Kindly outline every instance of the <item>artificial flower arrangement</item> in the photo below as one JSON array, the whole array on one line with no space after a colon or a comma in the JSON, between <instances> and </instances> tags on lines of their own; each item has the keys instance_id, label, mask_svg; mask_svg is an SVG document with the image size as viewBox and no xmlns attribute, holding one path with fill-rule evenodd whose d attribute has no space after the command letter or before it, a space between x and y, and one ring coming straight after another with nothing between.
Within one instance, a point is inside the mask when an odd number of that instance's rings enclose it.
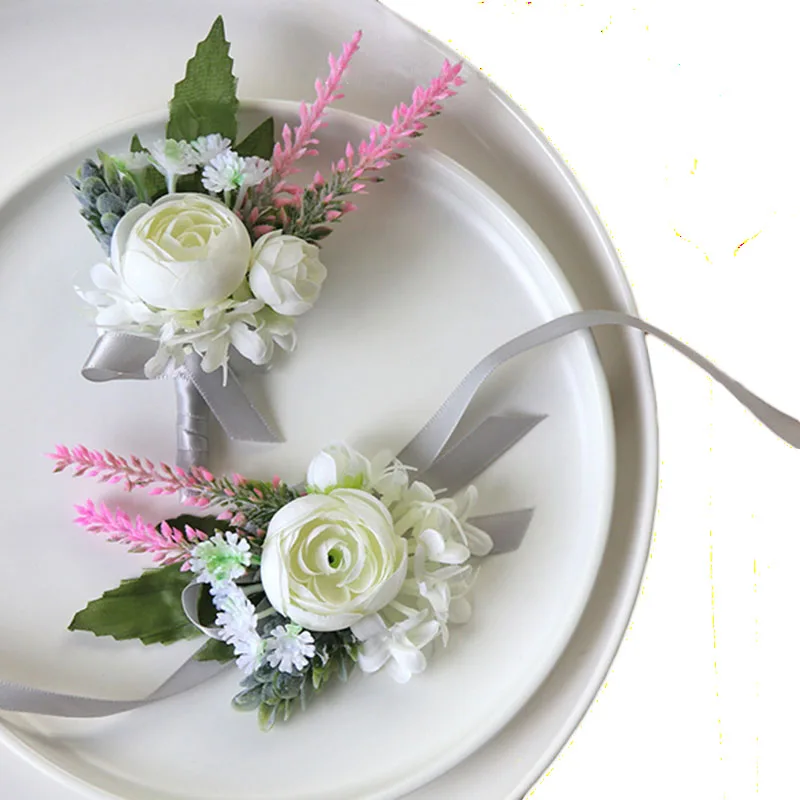
<instances>
[{"instance_id":1,"label":"artificial flower arrangement","mask_svg":"<svg viewBox=\"0 0 800 800\"><path fill-rule=\"evenodd\" d=\"M401 683L426 668L424 649L436 639L447 642L449 624L466 621L471 610L466 597L476 573L471 559L489 552L493 540L466 520L477 495L472 487L444 499L423 482L410 480L408 467L389 458L370 461L343 444L326 449L312 461L304 486L213 475L195 456L172 467L78 448L60 447L54 455L57 471L69 468L127 488L149 487L151 494L177 494L192 507L217 506L217 516L183 516L154 525L90 501L78 508L78 521L89 530L153 555L160 566L105 593L73 618L70 629L163 644L207 634L210 640L195 655L197 660L235 661L246 677L233 705L245 709L258 708L265 727L285 718L337 673L345 679L355 663L366 673L385 668ZM327 274L318 246L337 222L357 208L348 197L383 179L374 174L399 157L461 83L460 64L445 63L437 78L394 109L391 124L378 123L357 147L349 143L327 178L318 170L307 186L291 183L302 157L315 155L327 107L341 96L342 78L360 43L360 31L329 64L328 79L316 81L316 101L300 105L298 126L285 126L276 144L271 118L238 141L236 81L221 16L187 65L185 78L175 86L165 138L145 144L134 135L128 152L85 160L71 181L84 218L109 257L90 271L94 289L78 292L95 308L94 321L102 336L118 336L126 349L131 336L154 343L142 367L142 378L170 375L190 361L204 373L221 373L226 386L231 347L254 365L268 364L277 348L295 348L294 319L313 308ZM117 374L113 364L99 364L108 373Z\"/></svg>"},{"instance_id":2,"label":"artificial flower arrangement","mask_svg":"<svg viewBox=\"0 0 800 800\"><path fill-rule=\"evenodd\" d=\"M211 637L194 656L199 660L234 661L244 675L241 692L232 700L235 709L257 710L264 728L287 718L337 675L346 680L355 665L368 674L385 668L397 682L406 682L427 667L426 648L436 640L448 644L448 625L467 622L472 610L467 596L478 573L473 558L487 555L494 545L489 535L468 521L478 494L471 485L451 497L440 497L428 484L410 479L409 468L386 454L369 460L343 443L323 449L310 463L304 485L292 487L277 478L268 483L239 476L217 477L204 468L182 469L135 458L127 459L81 447L58 447L53 456L57 473L66 469L132 490L145 487L153 495L181 495L188 506L217 509L217 516L183 516L154 525L89 500L78 508L77 521L90 531L128 545L132 552L150 552L161 566L106 592L74 616L69 629L90 631L96 635L166 644L207 634Z\"/></svg>"},{"instance_id":3,"label":"artificial flower arrangement","mask_svg":"<svg viewBox=\"0 0 800 800\"><path fill-rule=\"evenodd\" d=\"M388 166L425 128L425 120L438 114L461 83L461 65L445 62L440 74L427 86L415 89L411 103L395 107L390 124L377 124L357 147L349 144L326 178L319 170L307 186L291 183L302 157L317 155L318 135L330 104L341 98L342 77L359 46L361 32L356 33L337 58L329 56L329 77L316 81L316 101L300 105L298 126L284 126L279 142L274 141L271 117L238 141L236 79L221 16L187 64L185 79L176 84L164 138L144 144L134 135L128 152L114 155L98 152L98 161L86 159L71 179L84 218L109 257L90 271L94 288L79 292L95 309L94 321L100 332L122 332L151 340L158 345L144 366L145 378L158 377L196 353L204 372L227 371L231 347L256 366L269 363L277 347L291 351L295 346L295 318L312 309L328 272L319 257L319 242L332 233L332 225L357 208L348 197L365 192L369 183L383 180L374 173Z\"/></svg>"}]
</instances>

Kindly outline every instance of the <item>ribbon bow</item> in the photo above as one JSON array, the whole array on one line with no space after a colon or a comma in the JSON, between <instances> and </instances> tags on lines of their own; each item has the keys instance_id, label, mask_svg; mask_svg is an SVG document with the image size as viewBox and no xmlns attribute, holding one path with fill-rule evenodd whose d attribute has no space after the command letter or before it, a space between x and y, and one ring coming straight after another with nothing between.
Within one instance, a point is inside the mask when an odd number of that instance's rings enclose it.
<instances>
[{"instance_id":1,"label":"ribbon bow","mask_svg":"<svg viewBox=\"0 0 800 800\"><path fill-rule=\"evenodd\" d=\"M173 369L165 377L175 377L178 410L177 419L177 453L175 464L185 469L206 464L208 460L208 410L214 415L227 435L234 440L264 443L281 443L282 438L263 417L248 398L232 369L228 371L228 381L224 382L221 368L211 373L203 372L199 355L192 353L187 355L183 365ZM102 334L95 343L82 369L82 376L95 383L117 380L147 380L144 369L146 363L156 352L158 343L139 336L116 332Z\"/></svg>"}]
</instances>

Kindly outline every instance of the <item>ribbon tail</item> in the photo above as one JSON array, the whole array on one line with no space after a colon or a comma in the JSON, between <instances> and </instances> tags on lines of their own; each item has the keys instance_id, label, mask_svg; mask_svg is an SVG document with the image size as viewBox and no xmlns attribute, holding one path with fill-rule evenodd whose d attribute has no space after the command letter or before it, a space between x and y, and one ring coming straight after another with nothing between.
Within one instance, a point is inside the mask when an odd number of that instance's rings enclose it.
<instances>
[{"instance_id":1,"label":"ribbon tail","mask_svg":"<svg viewBox=\"0 0 800 800\"><path fill-rule=\"evenodd\" d=\"M446 488L452 493L464 487L541 422L545 419L546 415L489 416L472 431L436 458L432 465L418 476L419 480L431 486L434 490Z\"/></svg>"},{"instance_id":2,"label":"ribbon tail","mask_svg":"<svg viewBox=\"0 0 800 800\"><path fill-rule=\"evenodd\" d=\"M278 443L284 441L281 436L258 411L249 399L233 371L229 371L227 383L223 383L223 370L219 369L209 373L202 371L200 358L195 354L190 354L180 370L192 383L218 421L229 438L240 441L263 443Z\"/></svg>"},{"instance_id":3,"label":"ribbon tail","mask_svg":"<svg viewBox=\"0 0 800 800\"><path fill-rule=\"evenodd\" d=\"M486 356L471 370L422 429L397 456L401 462L415 466L422 472L436 462L481 385L500 366L517 355L574 333L608 325L634 328L660 339L699 366L722 385L743 405L774 433L793 447L800 447L800 422L769 404L747 389L698 353L662 330L636 317L620 312L605 310L594 310L574 313L552 320L509 341Z\"/></svg>"},{"instance_id":4,"label":"ribbon tail","mask_svg":"<svg viewBox=\"0 0 800 800\"><path fill-rule=\"evenodd\" d=\"M77 718L93 718L110 716L136 709L190 690L215 677L231 665L212 661L199 661L191 657L174 673L152 693L145 698L138 700L124 701L99 699L35 689L26 686L0 680L0 709L7 711L39 714L49 716Z\"/></svg>"},{"instance_id":5,"label":"ribbon tail","mask_svg":"<svg viewBox=\"0 0 800 800\"><path fill-rule=\"evenodd\" d=\"M533 507L509 512L498 513L485 516L469 518L468 523L480 529L490 536L494 543L489 555L497 555L516 551L521 544L530 525L534 512Z\"/></svg>"}]
</instances>

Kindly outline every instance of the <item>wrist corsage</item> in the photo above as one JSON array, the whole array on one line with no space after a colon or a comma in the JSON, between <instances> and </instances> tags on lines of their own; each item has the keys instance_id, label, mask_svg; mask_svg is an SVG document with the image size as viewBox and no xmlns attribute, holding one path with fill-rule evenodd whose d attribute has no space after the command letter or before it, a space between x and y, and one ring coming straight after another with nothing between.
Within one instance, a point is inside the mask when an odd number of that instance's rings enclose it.
<instances>
[{"instance_id":1,"label":"wrist corsage","mask_svg":"<svg viewBox=\"0 0 800 800\"><path fill-rule=\"evenodd\" d=\"M387 454L370 460L342 443L323 450L311 462L304 485L291 487L276 477L272 482L253 481L238 475L218 478L202 467L191 472L134 458L127 459L86 449L59 447L53 455L57 472L65 469L154 494L181 494L188 506L217 508L217 517L180 517L154 525L90 501L79 507L77 521L90 531L128 545L133 552L150 552L162 566L105 593L75 616L69 629L90 631L97 635L165 644L206 634L210 638L194 657L199 660L233 661L244 674L242 690L232 701L236 709L257 710L266 728L304 704L335 675L345 680L356 665L367 674L384 668L401 684L426 669L428 646L438 640L446 646L450 625L467 622L472 612L468 596L477 575L476 558L487 555L494 545L488 533L469 520L478 494L472 485L446 498L410 474L412 470Z\"/></svg>"}]
</instances>

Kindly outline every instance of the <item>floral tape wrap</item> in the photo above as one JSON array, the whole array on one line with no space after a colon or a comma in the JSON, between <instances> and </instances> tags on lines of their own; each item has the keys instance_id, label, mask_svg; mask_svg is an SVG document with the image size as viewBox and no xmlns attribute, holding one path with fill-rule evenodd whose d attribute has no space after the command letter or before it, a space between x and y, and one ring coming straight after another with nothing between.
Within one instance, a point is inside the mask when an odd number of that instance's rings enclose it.
<instances>
[{"instance_id":1,"label":"floral tape wrap","mask_svg":"<svg viewBox=\"0 0 800 800\"><path fill-rule=\"evenodd\" d=\"M184 468L206 464L208 452L207 411L211 411L229 437L236 440L265 443L281 442L282 438L263 417L248 398L234 372L229 370L227 383L223 383L222 370L207 374L201 369L199 356L190 353L182 366L172 371L171 376L175 378L178 405L177 426L177 464ZM146 362L156 353L157 343L146 338L124 333L105 333L98 338L82 369L82 375L90 381L99 382L118 380L146 380L144 369Z\"/></svg>"},{"instance_id":2,"label":"floral tape wrap","mask_svg":"<svg viewBox=\"0 0 800 800\"><path fill-rule=\"evenodd\" d=\"M537 416L490 417L460 441L451 444L452 435L481 385L496 368L515 356L575 332L608 325L632 327L661 339L702 368L727 389L767 427L793 447L800 447L800 422L768 404L674 337L635 317L620 312L600 310L580 312L556 319L519 336L492 352L473 368L430 420L399 455L403 463L416 467L425 480L433 484L452 486L471 480L544 418ZM214 662L198 662L190 660L154 692L139 701L112 701L58 694L0 680L0 709L68 717L93 717L110 715L133 709L185 691L215 676L225 668ZM143 351L149 343L142 339L128 345L102 337L88 363L89 379L136 378L147 356ZM471 520L493 536L496 552L514 549L530 520L531 510L525 510ZM243 394L245 415L251 420L243 427L255 426L252 415L256 413ZM235 424L233 429L241 433L241 425ZM119 358L111 358L108 351Z\"/></svg>"}]
</instances>

